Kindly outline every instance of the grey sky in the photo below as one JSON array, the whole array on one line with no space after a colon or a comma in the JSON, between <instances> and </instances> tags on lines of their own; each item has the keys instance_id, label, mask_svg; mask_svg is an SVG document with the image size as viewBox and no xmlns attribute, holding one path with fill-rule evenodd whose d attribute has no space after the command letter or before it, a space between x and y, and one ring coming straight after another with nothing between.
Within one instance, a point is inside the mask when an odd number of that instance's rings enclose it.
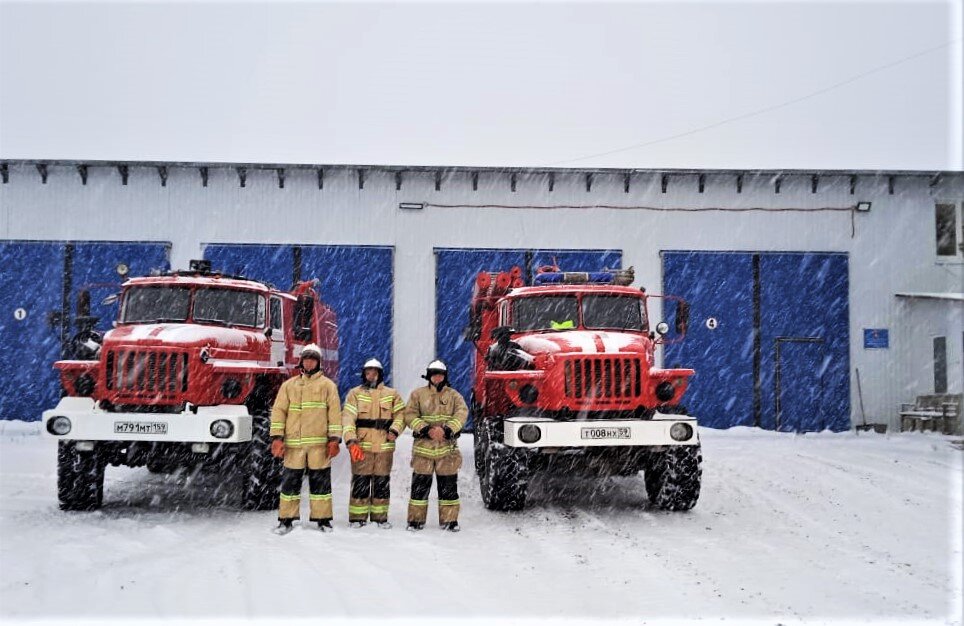
<instances>
[{"instance_id":1,"label":"grey sky","mask_svg":"<svg viewBox=\"0 0 964 626\"><path fill-rule=\"evenodd\" d=\"M962 169L962 1L953 2L510 4L278 4L270 3L152 4L0 3L0 157L451 165L557 165L623 167ZM699 129L817 92L868 72L864 77L797 102L681 137L628 150L612 151ZM952 44L878 71L872 71L948 42Z\"/></svg>"}]
</instances>

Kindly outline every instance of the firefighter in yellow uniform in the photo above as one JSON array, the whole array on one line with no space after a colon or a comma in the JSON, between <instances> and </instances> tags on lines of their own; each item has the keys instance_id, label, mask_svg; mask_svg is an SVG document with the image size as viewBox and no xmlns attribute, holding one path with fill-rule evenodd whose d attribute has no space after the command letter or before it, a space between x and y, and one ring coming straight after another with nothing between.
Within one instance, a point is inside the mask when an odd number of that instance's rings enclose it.
<instances>
[{"instance_id":1,"label":"firefighter in yellow uniform","mask_svg":"<svg viewBox=\"0 0 964 626\"><path fill-rule=\"evenodd\" d=\"M423 530L427 517L428 500L434 472L437 481L439 522L444 530L459 532L458 516L460 506L457 481L462 459L456 440L465 424L469 412L464 399L458 392L449 386L446 366L442 361L434 360L427 367L425 378L428 384L413 391L402 415L394 421L389 432L389 439L393 440L399 436L406 426L412 429L415 438L412 459L413 477L408 512L408 530Z\"/></svg>"},{"instance_id":2,"label":"firefighter in yellow uniform","mask_svg":"<svg viewBox=\"0 0 964 626\"><path fill-rule=\"evenodd\" d=\"M388 518L390 495L390 476L396 442L388 440L388 431L395 417L399 415L404 407L402 399L394 389L383 384L383 365L376 359L369 359L362 367L362 384L350 390L344 402L342 415L343 437L352 461L352 478L349 505L349 527L363 527L369 520L385 530L391 528Z\"/></svg>"},{"instance_id":3,"label":"firefighter in yellow uniform","mask_svg":"<svg viewBox=\"0 0 964 626\"><path fill-rule=\"evenodd\" d=\"M310 498L310 521L317 523L320 530L327 532L332 530L331 459L338 454L342 431L339 393L335 384L320 371L321 350L315 343L303 347L300 363L301 373L283 383L277 394L271 416L270 434L272 438L271 453L283 461L277 534L285 534L291 530L293 521L300 517L300 497L304 473L307 468Z\"/></svg>"}]
</instances>

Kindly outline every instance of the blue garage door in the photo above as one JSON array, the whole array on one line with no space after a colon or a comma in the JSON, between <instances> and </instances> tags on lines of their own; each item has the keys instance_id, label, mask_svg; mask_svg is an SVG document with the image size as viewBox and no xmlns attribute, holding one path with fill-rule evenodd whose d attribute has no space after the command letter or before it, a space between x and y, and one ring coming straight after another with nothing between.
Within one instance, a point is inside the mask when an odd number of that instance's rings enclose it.
<instances>
[{"instance_id":1,"label":"blue garage door","mask_svg":"<svg viewBox=\"0 0 964 626\"><path fill-rule=\"evenodd\" d=\"M76 330L77 295L86 288L91 294L91 315L101 318L95 327L105 333L116 316L116 305L102 305L105 296L118 292L122 279L117 269L126 270L131 277L169 268L170 243L150 242L66 242L2 241L0 245L0 298L7 305L0 318L0 371L5 373L0 379L0 419L38 420L42 411L55 405L60 396L60 384L51 363L66 356L66 344Z\"/></svg>"},{"instance_id":2,"label":"blue garage door","mask_svg":"<svg viewBox=\"0 0 964 626\"><path fill-rule=\"evenodd\" d=\"M828 429L839 431L850 429L848 269L846 254L822 253L672 252L662 252L664 293L685 297L691 304L691 322L685 341L665 348L664 364L693 367L697 372L686 395L685 404L704 425L720 428L743 425L798 432Z\"/></svg>"},{"instance_id":3,"label":"blue garage door","mask_svg":"<svg viewBox=\"0 0 964 626\"><path fill-rule=\"evenodd\" d=\"M589 250L455 249L435 249L436 263L436 337L435 355L447 364L450 374L450 382L468 401L471 392L474 345L464 339L464 331L468 323L468 308L476 275L481 271L507 271L518 265L526 276L531 276L539 266L557 264L563 271L592 271L604 268L621 268L622 250Z\"/></svg>"},{"instance_id":4,"label":"blue garage door","mask_svg":"<svg viewBox=\"0 0 964 626\"><path fill-rule=\"evenodd\" d=\"M684 341L666 346L664 353L664 366L693 367L696 371L687 390L684 402L689 411L698 418L703 425L718 428L754 424L753 311L753 271L751 255L730 253L663 253L663 293L684 297L691 304L690 325ZM667 300L663 316L668 321L674 319L675 307Z\"/></svg>"},{"instance_id":5,"label":"blue garage door","mask_svg":"<svg viewBox=\"0 0 964 626\"><path fill-rule=\"evenodd\" d=\"M342 396L359 383L361 366L367 358L376 357L384 364L387 384L391 382L393 304L393 248L380 246L219 244L206 244L203 254L217 269L269 282L281 289L288 290L296 280L318 278L321 299L334 310L337 316L340 344L338 385Z\"/></svg>"},{"instance_id":6,"label":"blue garage door","mask_svg":"<svg viewBox=\"0 0 964 626\"><path fill-rule=\"evenodd\" d=\"M762 405L761 426L768 429L803 432L827 429L842 431L850 429L849 354L849 300L848 259L845 254L810 253L760 254L761 378Z\"/></svg>"}]
</instances>

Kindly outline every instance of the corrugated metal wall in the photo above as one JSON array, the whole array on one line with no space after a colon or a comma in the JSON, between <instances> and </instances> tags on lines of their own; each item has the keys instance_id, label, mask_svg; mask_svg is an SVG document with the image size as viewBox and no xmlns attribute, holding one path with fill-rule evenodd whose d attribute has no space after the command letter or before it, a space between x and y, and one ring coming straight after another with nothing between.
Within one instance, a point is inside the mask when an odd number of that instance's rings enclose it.
<instances>
[{"instance_id":1,"label":"corrugated metal wall","mask_svg":"<svg viewBox=\"0 0 964 626\"><path fill-rule=\"evenodd\" d=\"M393 348L396 384L406 392L416 385L435 344L435 248L550 248L623 250L623 267L635 266L638 283L658 292L662 283L660 250L823 251L849 254L850 341L851 370L861 368L865 407L870 417L893 421L896 404L928 389L918 389L923 362L913 346L930 341L928 329L908 329L894 294L900 291L961 291L964 280L961 262L940 262L935 255L934 198L961 202L964 197L964 175L944 175L935 186L927 176L895 176L890 194L888 175L860 177L851 195L849 174L821 176L815 193L810 176L745 175L739 194L735 175L706 173L701 193L698 174L669 176L665 193L660 172L632 173L628 194L621 173L556 172L539 174L482 171L474 182L472 172L405 172L399 189L394 171L367 170L361 185L356 170L327 169L321 190L316 170L287 170L283 189L274 171L248 170L244 188L235 169L211 166L206 187L197 168L169 168L165 187L154 167L131 167L127 186L122 185L117 168L91 167L84 186L75 167L49 166L46 185L33 165L10 166L8 183L0 185L0 239L151 240L172 242L172 267L186 266L189 259L201 257L202 242L289 243L391 246L395 247ZM399 209L399 202L526 207L571 204L698 208L800 208L847 207L859 200L874 202L870 213L855 215L856 235L852 237L850 212L725 213L716 211L685 213L625 209L455 208ZM891 347L887 350L864 350L862 328L891 328ZM951 390L961 391L961 356L949 335Z\"/></svg>"}]
</instances>

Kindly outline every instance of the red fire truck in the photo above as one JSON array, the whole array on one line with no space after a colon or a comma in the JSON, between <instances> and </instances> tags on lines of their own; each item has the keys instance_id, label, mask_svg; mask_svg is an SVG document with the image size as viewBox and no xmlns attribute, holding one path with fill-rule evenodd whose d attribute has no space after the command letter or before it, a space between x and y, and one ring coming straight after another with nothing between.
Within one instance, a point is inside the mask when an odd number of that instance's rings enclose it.
<instances>
[{"instance_id":1,"label":"red fire truck","mask_svg":"<svg viewBox=\"0 0 964 626\"><path fill-rule=\"evenodd\" d=\"M525 505L529 477L536 472L588 476L635 475L642 470L647 495L652 504L666 510L687 510L695 506L700 493L702 456L696 421L680 403L694 369L657 367L655 352L658 345L683 339L688 319L688 305L678 296L653 296L632 286L633 269L596 272L561 272L558 267L542 267L528 286L523 285L521 269L497 273L482 272L477 275L470 307L467 335L476 345L471 409L475 425L475 461L484 504L492 510L519 510ZM670 340L668 323L652 324L648 312L651 297L676 301L676 337Z\"/></svg>"},{"instance_id":2,"label":"red fire truck","mask_svg":"<svg viewBox=\"0 0 964 626\"><path fill-rule=\"evenodd\" d=\"M334 311L322 303L312 281L298 283L291 292L283 292L261 282L210 271L209 262L191 262L191 270L130 279L121 286L119 315L113 329L101 336L92 329L91 317L72 343L78 358L55 362L65 394L56 407L42 413L44 435L58 439L58 497L63 510L91 510L102 506L106 465L146 466L151 472L171 472L186 466L203 467L239 477L243 508L262 510L276 507L281 464L269 454L269 421L271 404L281 383L295 373L302 347L315 342L323 351L322 369L328 377L338 378L338 338Z\"/></svg>"}]
</instances>

